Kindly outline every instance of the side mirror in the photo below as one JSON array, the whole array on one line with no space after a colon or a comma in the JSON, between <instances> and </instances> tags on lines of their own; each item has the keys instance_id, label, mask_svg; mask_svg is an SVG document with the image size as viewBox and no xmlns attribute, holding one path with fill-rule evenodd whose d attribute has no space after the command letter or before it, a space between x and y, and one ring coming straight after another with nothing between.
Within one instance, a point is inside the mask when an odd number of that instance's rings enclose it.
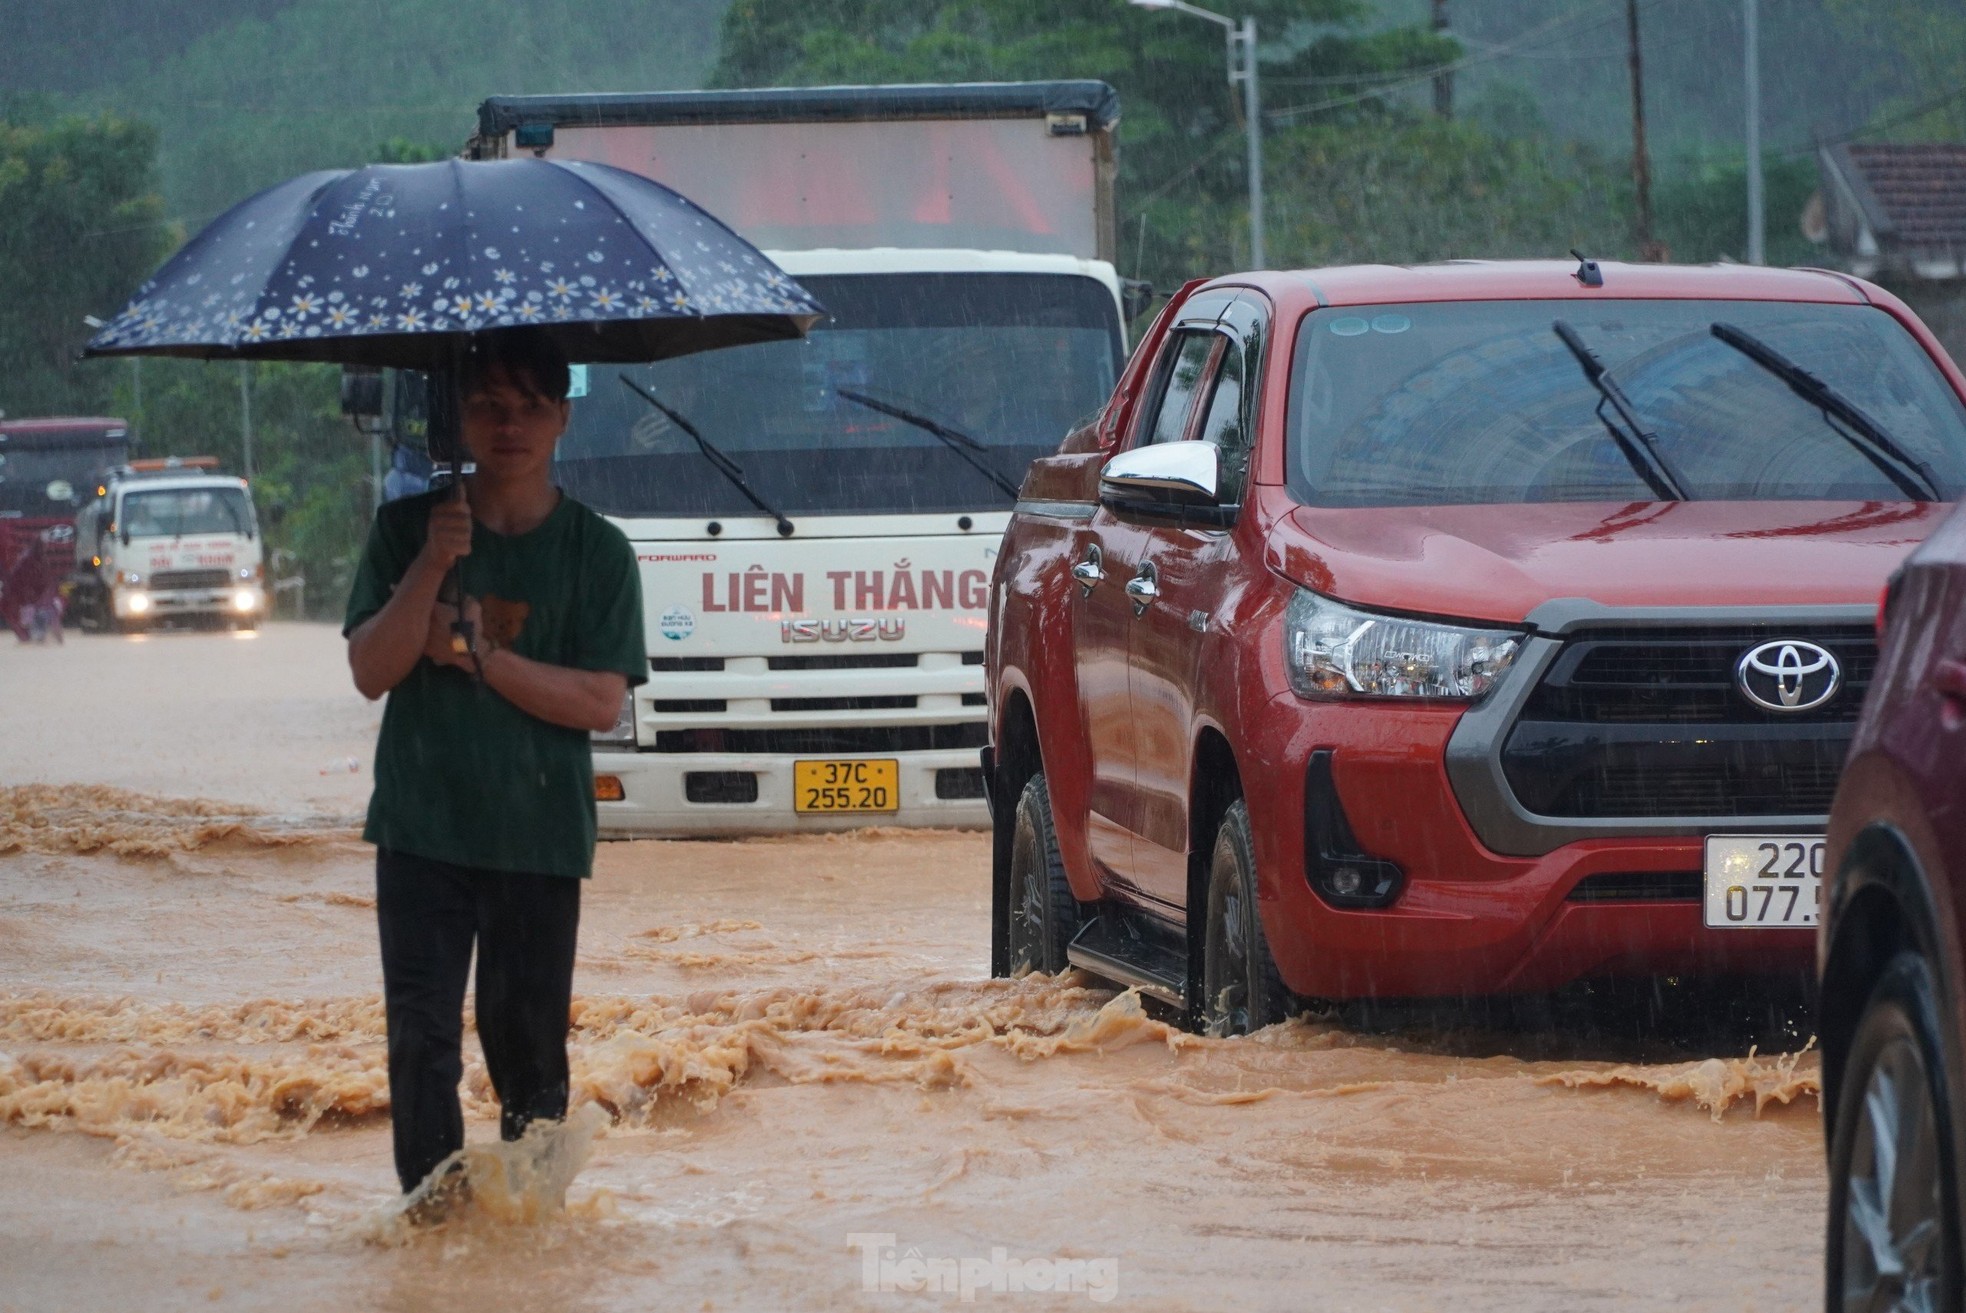
<instances>
[{"instance_id":1,"label":"side mirror","mask_svg":"<svg viewBox=\"0 0 1966 1313\"><path fill-rule=\"evenodd\" d=\"M350 418L362 432L372 433L381 431L384 421L384 385L381 370L375 366L344 365L340 382L340 406L342 413Z\"/></svg>"},{"instance_id":2,"label":"side mirror","mask_svg":"<svg viewBox=\"0 0 1966 1313\"><path fill-rule=\"evenodd\" d=\"M1199 441L1181 441L1138 448L1119 454L1106 464L1100 476L1100 503L1120 517L1165 523L1223 528L1234 521L1240 505L1222 503L1219 498L1219 452L1213 444Z\"/></svg>"},{"instance_id":3,"label":"side mirror","mask_svg":"<svg viewBox=\"0 0 1966 1313\"><path fill-rule=\"evenodd\" d=\"M119 530L119 536L121 544L125 546L129 546L131 542L131 534L126 525Z\"/></svg>"},{"instance_id":4,"label":"side mirror","mask_svg":"<svg viewBox=\"0 0 1966 1313\"><path fill-rule=\"evenodd\" d=\"M1135 279L1123 279L1121 284L1123 313L1129 323L1140 318L1150 309L1157 296L1156 290L1151 282Z\"/></svg>"}]
</instances>

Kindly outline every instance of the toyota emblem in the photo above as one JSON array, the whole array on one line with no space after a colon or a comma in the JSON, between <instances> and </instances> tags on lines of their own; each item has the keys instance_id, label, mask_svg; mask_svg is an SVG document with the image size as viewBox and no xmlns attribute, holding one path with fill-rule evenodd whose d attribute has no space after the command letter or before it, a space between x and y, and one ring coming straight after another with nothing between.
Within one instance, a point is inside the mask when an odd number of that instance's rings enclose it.
<instances>
[{"instance_id":1,"label":"toyota emblem","mask_svg":"<svg viewBox=\"0 0 1966 1313\"><path fill-rule=\"evenodd\" d=\"M1814 709L1830 701L1843 685L1840 663L1830 651L1816 644L1800 640L1778 639L1752 648L1742 656L1736 667L1736 682L1747 699L1765 709L1780 712L1799 712Z\"/></svg>"}]
</instances>

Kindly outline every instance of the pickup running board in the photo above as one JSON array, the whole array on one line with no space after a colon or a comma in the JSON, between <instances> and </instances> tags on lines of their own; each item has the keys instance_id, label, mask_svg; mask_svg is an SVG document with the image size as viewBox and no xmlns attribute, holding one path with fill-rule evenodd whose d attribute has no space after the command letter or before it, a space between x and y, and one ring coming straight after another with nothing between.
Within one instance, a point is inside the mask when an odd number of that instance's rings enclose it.
<instances>
[{"instance_id":1,"label":"pickup running board","mask_svg":"<svg viewBox=\"0 0 1966 1313\"><path fill-rule=\"evenodd\" d=\"M1185 1006L1185 946L1180 934L1157 926L1143 926L1135 919L1108 910L1097 915L1078 932L1066 950L1069 964L1179 1008Z\"/></svg>"}]
</instances>

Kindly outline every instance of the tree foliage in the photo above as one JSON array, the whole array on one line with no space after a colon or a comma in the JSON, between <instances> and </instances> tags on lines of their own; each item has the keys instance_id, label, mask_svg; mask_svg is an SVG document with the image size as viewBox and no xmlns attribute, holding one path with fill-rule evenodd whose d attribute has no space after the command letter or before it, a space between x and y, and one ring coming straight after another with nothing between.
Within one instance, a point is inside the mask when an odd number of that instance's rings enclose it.
<instances>
[{"instance_id":1,"label":"tree foliage","mask_svg":"<svg viewBox=\"0 0 1966 1313\"><path fill-rule=\"evenodd\" d=\"M1501 139L1474 125L1418 115L1366 123L1313 126L1280 134L1271 147L1272 166L1289 178L1291 201L1273 238L1297 262L1314 265L1372 262L1408 263L1463 256L1498 258L1560 255L1573 247L1609 255L1628 243L1622 219L1630 187L1585 149L1528 139Z\"/></svg>"},{"instance_id":2,"label":"tree foliage","mask_svg":"<svg viewBox=\"0 0 1966 1313\"><path fill-rule=\"evenodd\" d=\"M77 366L74 356L90 333L83 316L112 314L173 243L156 190L156 132L151 126L109 116L90 118L71 116L38 123L0 120L0 410L16 415L97 410L106 397L109 376L104 365Z\"/></svg>"},{"instance_id":3,"label":"tree foliage","mask_svg":"<svg viewBox=\"0 0 1966 1313\"><path fill-rule=\"evenodd\" d=\"M142 65L135 75L92 94L94 98L156 122L162 131L164 187L173 208L195 225L255 191L304 171L366 164L376 143L395 138L456 152L475 128L477 106L488 95L650 89L696 85L713 56L721 4L711 0L532 0L461 7L446 0L365 0L355 18L346 0L292 0L251 6L234 21L210 29L169 57Z\"/></svg>"}]
</instances>

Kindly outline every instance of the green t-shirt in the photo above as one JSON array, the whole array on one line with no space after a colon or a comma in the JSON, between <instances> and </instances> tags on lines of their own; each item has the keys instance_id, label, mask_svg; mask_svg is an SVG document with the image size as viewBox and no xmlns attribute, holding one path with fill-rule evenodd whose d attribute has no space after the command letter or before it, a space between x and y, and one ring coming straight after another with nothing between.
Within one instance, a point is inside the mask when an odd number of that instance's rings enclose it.
<instances>
[{"instance_id":1,"label":"green t-shirt","mask_svg":"<svg viewBox=\"0 0 1966 1313\"><path fill-rule=\"evenodd\" d=\"M388 695L375 759L374 788L363 838L381 847L457 865L584 878L591 873L596 823L589 734L537 719L458 669L439 666L425 658ZM576 669L620 672L635 686L645 682L648 671L637 563L625 535L592 511L565 495L541 525L521 535L503 536L474 523L471 554L462 561L462 588L483 607L481 643L491 637L526 658ZM429 511L442 491L386 504L379 510L354 580L344 626L345 635L381 609L425 542Z\"/></svg>"}]
</instances>

